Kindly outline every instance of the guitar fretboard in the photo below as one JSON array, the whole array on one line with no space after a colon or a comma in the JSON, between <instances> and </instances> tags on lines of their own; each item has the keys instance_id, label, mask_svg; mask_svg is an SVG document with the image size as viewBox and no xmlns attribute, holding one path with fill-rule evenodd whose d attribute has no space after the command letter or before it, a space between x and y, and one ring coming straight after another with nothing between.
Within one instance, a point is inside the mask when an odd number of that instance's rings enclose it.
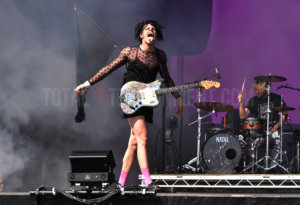
<instances>
[{"instance_id":1,"label":"guitar fretboard","mask_svg":"<svg viewBox=\"0 0 300 205\"><path fill-rule=\"evenodd\" d=\"M198 83L191 83L177 86L166 88L164 88L156 90L156 94L158 95L162 95L167 93L179 91L195 88L201 87L200 82L196 82Z\"/></svg>"}]
</instances>

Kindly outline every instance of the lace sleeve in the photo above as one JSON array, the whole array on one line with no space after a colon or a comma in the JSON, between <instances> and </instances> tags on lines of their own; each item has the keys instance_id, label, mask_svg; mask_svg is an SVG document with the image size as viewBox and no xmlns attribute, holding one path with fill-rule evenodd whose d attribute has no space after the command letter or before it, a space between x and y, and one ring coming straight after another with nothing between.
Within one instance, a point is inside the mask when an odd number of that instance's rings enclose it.
<instances>
[{"instance_id":1,"label":"lace sleeve","mask_svg":"<svg viewBox=\"0 0 300 205\"><path fill-rule=\"evenodd\" d=\"M160 53L161 65L161 69L159 71L160 74L164 79L167 87L171 87L175 86L174 82L170 76L167 66L167 60L166 55L164 51L160 50L159 55ZM172 94L176 99L180 97L180 96L179 92L175 91L177 92L172 92Z\"/></svg>"},{"instance_id":2,"label":"lace sleeve","mask_svg":"<svg viewBox=\"0 0 300 205\"><path fill-rule=\"evenodd\" d=\"M128 55L130 51L130 47L126 47L120 52L119 56L108 65L100 69L89 81L91 85L93 85L101 80L118 68L125 64L126 63L128 59Z\"/></svg>"}]
</instances>

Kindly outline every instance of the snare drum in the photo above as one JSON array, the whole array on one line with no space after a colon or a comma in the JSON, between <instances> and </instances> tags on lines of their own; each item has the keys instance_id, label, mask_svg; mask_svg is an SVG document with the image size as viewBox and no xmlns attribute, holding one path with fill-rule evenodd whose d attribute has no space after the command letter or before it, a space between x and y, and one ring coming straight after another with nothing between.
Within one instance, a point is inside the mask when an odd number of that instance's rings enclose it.
<instances>
[{"instance_id":1,"label":"snare drum","mask_svg":"<svg viewBox=\"0 0 300 205\"><path fill-rule=\"evenodd\" d=\"M235 173L238 166L241 160L242 155L242 151L241 146L238 139L232 134L227 132L228 133L219 133L214 135L207 139L203 147L203 152L202 156L206 165L208 169L208 172L213 173Z\"/></svg>"},{"instance_id":2,"label":"snare drum","mask_svg":"<svg viewBox=\"0 0 300 205\"><path fill-rule=\"evenodd\" d=\"M260 137L264 135L262 120L260 120L257 118L249 117L251 118L246 118L243 123L243 135L253 137Z\"/></svg>"}]
</instances>

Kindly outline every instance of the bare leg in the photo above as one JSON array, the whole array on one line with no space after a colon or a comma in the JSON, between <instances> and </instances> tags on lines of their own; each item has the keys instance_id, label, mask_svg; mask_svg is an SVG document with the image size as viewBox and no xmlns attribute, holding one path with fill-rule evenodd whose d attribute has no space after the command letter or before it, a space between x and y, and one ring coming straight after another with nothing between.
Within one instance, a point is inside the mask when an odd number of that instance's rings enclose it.
<instances>
[{"instance_id":1,"label":"bare leg","mask_svg":"<svg viewBox=\"0 0 300 205\"><path fill-rule=\"evenodd\" d=\"M140 168L142 173L144 177L145 185L148 187L152 182L148 166L147 148L147 129L148 125L145 120L143 116L137 116L128 119L131 127L132 132L136 139L137 143L137 155Z\"/></svg>"},{"instance_id":2,"label":"bare leg","mask_svg":"<svg viewBox=\"0 0 300 205\"><path fill-rule=\"evenodd\" d=\"M132 132L135 137L137 144L137 156L140 169L147 168L148 168L148 164L147 149L146 150L147 142L147 124L143 116L135 116L137 117L132 117L128 119L131 129Z\"/></svg>"},{"instance_id":3,"label":"bare leg","mask_svg":"<svg viewBox=\"0 0 300 205\"><path fill-rule=\"evenodd\" d=\"M149 171L148 167L147 152L146 148L147 140L147 131L148 123L146 123L143 116L137 116L128 119L131 129L131 133L127 149L123 158L123 163L121 172L119 180L119 185L124 186L129 172L131 168L135 158L135 154L137 150L138 156L138 160L140 167L145 179L147 185L152 182Z\"/></svg>"},{"instance_id":4,"label":"bare leg","mask_svg":"<svg viewBox=\"0 0 300 205\"><path fill-rule=\"evenodd\" d=\"M136 138L133 134L132 130L129 132L131 133L130 138L129 140L127 149L123 158L123 161L122 170L128 173L129 173L131 167L134 161L135 157L135 155L137 147L137 142Z\"/></svg>"}]
</instances>

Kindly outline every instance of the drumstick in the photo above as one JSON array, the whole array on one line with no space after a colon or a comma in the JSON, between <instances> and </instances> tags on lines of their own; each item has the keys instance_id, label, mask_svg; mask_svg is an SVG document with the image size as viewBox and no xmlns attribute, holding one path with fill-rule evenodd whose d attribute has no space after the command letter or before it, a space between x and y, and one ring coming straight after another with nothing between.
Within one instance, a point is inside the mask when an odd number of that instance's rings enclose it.
<instances>
[{"instance_id":1,"label":"drumstick","mask_svg":"<svg viewBox=\"0 0 300 205\"><path fill-rule=\"evenodd\" d=\"M244 91L245 79L246 81L245 77L242 85L241 93L242 92ZM239 99L239 102L241 102L241 99Z\"/></svg>"},{"instance_id":2,"label":"drumstick","mask_svg":"<svg viewBox=\"0 0 300 205\"><path fill-rule=\"evenodd\" d=\"M244 91L245 79L246 81L245 77L242 85L241 93L242 92Z\"/></svg>"}]
</instances>

